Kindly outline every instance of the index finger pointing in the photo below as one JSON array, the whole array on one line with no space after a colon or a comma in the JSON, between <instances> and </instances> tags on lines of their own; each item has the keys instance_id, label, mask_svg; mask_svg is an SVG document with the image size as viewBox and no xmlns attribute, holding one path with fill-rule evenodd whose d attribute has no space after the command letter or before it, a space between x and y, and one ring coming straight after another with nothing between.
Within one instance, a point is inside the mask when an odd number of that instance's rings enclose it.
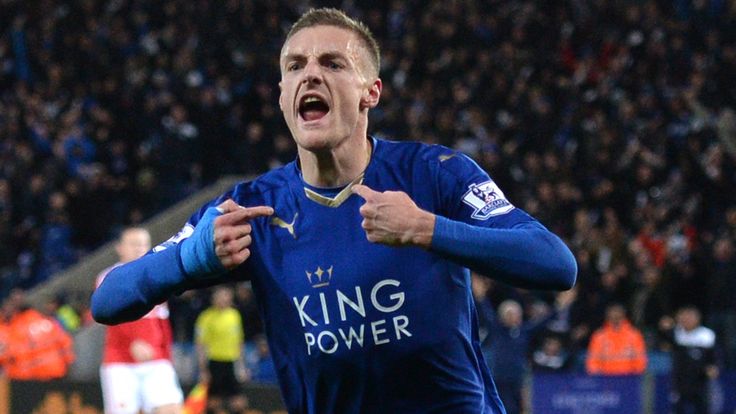
<instances>
[{"instance_id":1,"label":"index finger pointing","mask_svg":"<svg viewBox=\"0 0 736 414\"><path fill-rule=\"evenodd\" d=\"M220 217L220 222L223 224L230 224L239 223L245 220L248 220L259 217L269 216L274 213L274 208L267 206L257 206L253 207L241 207L236 210L226 214Z\"/></svg>"},{"instance_id":2,"label":"index finger pointing","mask_svg":"<svg viewBox=\"0 0 736 414\"><path fill-rule=\"evenodd\" d=\"M244 209L246 212L246 219L250 219L258 217L265 217L274 214L274 209L269 206L256 206L254 207L245 207Z\"/></svg>"},{"instance_id":3,"label":"index finger pointing","mask_svg":"<svg viewBox=\"0 0 736 414\"><path fill-rule=\"evenodd\" d=\"M375 195L379 193L367 186L360 184L355 184L351 189L351 191L361 197L367 201L369 201Z\"/></svg>"}]
</instances>

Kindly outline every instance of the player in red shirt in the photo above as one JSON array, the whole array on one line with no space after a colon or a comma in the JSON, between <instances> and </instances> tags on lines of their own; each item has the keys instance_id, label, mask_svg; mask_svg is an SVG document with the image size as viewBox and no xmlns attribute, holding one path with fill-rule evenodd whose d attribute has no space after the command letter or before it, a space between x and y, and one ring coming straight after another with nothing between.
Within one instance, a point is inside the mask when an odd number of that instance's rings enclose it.
<instances>
[{"instance_id":1,"label":"player in red shirt","mask_svg":"<svg viewBox=\"0 0 736 414\"><path fill-rule=\"evenodd\" d=\"M167 304L163 303L155 307L141 319L107 328L102 364L100 370L105 412L109 414L131 414L139 412L161 414L181 414L183 395L171 359L172 336ZM140 228L127 228L121 235L116 248L119 258L119 262L101 272L97 279L97 287L101 284L108 272L117 266L139 258L151 248L150 236L147 230Z\"/></svg>"}]
</instances>

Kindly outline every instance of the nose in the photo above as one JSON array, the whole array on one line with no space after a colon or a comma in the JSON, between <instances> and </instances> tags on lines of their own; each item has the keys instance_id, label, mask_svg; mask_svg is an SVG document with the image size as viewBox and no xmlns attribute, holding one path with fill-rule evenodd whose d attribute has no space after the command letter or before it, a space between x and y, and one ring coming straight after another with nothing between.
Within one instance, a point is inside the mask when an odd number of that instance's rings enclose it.
<instances>
[{"instance_id":1,"label":"nose","mask_svg":"<svg viewBox=\"0 0 736 414\"><path fill-rule=\"evenodd\" d=\"M319 63L314 60L309 60L304 68L303 72L303 76L302 83L311 83L320 84L322 81L322 74L321 69Z\"/></svg>"}]
</instances>

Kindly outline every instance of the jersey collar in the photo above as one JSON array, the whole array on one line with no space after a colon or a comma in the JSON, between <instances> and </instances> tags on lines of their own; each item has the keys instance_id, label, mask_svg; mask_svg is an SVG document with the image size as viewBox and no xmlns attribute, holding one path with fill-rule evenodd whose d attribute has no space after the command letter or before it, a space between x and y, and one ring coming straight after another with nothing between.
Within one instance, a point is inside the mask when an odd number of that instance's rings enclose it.
<instances>
[{"instance_id":1,"label":"jersey collar","mask_svg":"<svg viewBox=\"0 0 736 414\"><path fill-rule=\"evenodd\" d=\"M325 189L324 193L333 193L334 195L330 196L321 193L319 188L311 187L302 180L304 190L306 197L310 200L326 207L337 208L347 200L352 193L352 187L359 184L362 184L365 176L365 170L360 175L335 194L334 193L334 189ZM374 137L369 136L372 146L371 159L368 165L372 162L373 156L375 153L377 143ZM299 171L299 175L301 178L301 171L297 161L297 167Z\"/></svg>"}]
</instances>

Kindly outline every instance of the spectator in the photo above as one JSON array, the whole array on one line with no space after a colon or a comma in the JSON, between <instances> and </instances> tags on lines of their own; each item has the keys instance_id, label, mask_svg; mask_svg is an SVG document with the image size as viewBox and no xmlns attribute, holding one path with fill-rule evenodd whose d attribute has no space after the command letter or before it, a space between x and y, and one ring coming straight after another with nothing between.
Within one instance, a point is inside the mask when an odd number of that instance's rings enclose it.
<instances>
[{"instance_id":1,"label":"spectator","mask_svg":"<svg viewBox=\"0 0 736 414\"><path fill-rule=\"evenodd\" d=\"M0 358L4 363L3 367L8 378L12 380L33 380L48 381L65 377L69 366L75 359L72 338L55 319L48 317L22 303L13 313L8 322L5 330L6 334L5 338L6 342L0 347L4 352ZM10 308L15 308L18 304L9 304ZM12 301L22 300L17 298L11 298Z\"/></svg>"},{"instance_id":2,"label":"spectator","mask_svg":"<svg viewBox=\"0 0 736 414\"><path fill-rule=\"evenodd\" d=\"M658 349L657 339L658 335L658 325L661 319L670 314L670 306L667 286L663 285L661 271L657 268L653 266L648 266L644 270L641 276L640 287L632 295L630 308L632 311L632 322L637 328L641 330L644 336L648 349Z\"/></svg>"},{"instance_id":3,"label":"spectator","mask_svg":"<svg viewBox=\"0 0 736 414\"><path fill-rule=\"evenodd\" d=\"M241 316L233 306L233 290L229 287L221 286L215 288L212 294L212 305L203 311L196 320L195 332L200 374L200 381L209 385L208 404L208 409L215 411L225 408L237 412L247 407L247 402L241 390L241 383L248 378L243 353L243 332Z\"/></svg>"},{"instance_id":4,"label":"spectator","mask_svg":"<svg viewBox=\"0 0 736 414\"><path fill-rule=\"evenodd\" d=\"M489 346L483 347L487 350L486 357L495 381L496 387L508 414L516 414L521 413L523 409L522 391L527 370L527 356L532 335L541 325L537 323L529 322L525 325L523 319L523 312L520 304L512 300L506 300L499 305L497 320L492 321L486 341Z\"/></svg>"},{"instance_id":5,"label":"spectator","mask_svg":"<svg viewBox=\"0 0 736 414\"><path fill-rule=\"evenodd\" d=\"M482 344L488 364L491 369L500 396L508 413L520 413L524 411L522 394L524 383L529 367L528 363L532 340L559 311L569 307L571 296L559 293L555 312L544 311L547 315L541 314L525 322L521 305L513 300L506 300L499 305L497 314L493 315L489 325L481 326L480 329L485 329L489 332Z\"/></svg>"},{"instance_id":6,"label":"spectator","mask_svg":"<svg viewBox=\"0 0 736 414\"><path fill-rule=\"evenodd\" d=\"M249 342L263 334L263 324L258 311L254 293L249 282L239 283L235 288L235 305L240 313L243 322L244 336L245 340Z\"/></svg>"},{"instance_id":7,"label":"spectator","mask_svg":"<svg viewBox=\"0 0 736 414\"><path fill-rule=\"evenodd\" d=\"M74 231L69 222L67 206L67 198L65 193L57 192L50 195L49 210L46 223L43 229L40 248L42 252L40 259L40 267L35 277L30 284L23 287L30 287L47 279L54 273L62 270L74 262L76 258L76 253L71 243L72 235Z\"/></svg>"},{"instance_id":8,"label":"spectator","mask_svg":"<svg viewBox=\"0 0 736 414\"><path fill-rule=\"evenodd\" d=\"M491 279L482 276L474 272L471 272L471 287L477 314L478 318L479 334L479 338L484 356L488 357L491 353L491 342L488 336L495 325L496 315L489 297L489 291L492 283Z\"/></svg>"},{"instance_id":9,"label":"spectator","mask_svg":"<svg viewBox=\"0 0 736 414\"><path fill-rule=\"evenodd\" d=\"M716 336L712 330L701 325L701 315L698 309L693 307L685 307L679 309L676 315L676 324L670 319L663 320L659 327L668 335L673 347L673 397L676 414L697 414L709 412L708 383L720 374L716 364L715 355Z\"/></svg>"},{"instance_id":10,"label":"spectator","mask_svg":"<svg viewBox=\"0 0 736 414\"><path fill-rule=\"evenodd\" d=\"M647 358L644 340L640 331L630 324L626 317L625 308L620 304L614 303L607 306L604 325L593 333L588 349L588 353L586 361L586 369L589 374L596 375L639 375L643 373L647 364Z\"/></svg>"},{"instance_id":11,"label":"spectator","mask_svg":"<svg viewBox=\"0 0 736 414\"><path fill-rule=\"evenodd\" d=\"M275 366L272 358L266 337L264 335L260 335L253 340L255 345L254 358L251 364L253 368L252 380L258 382L274 384L277 384L277 378Z\"/></svg>"},{"instance_id":12,"label":"spectator","mask_svg":"<svg viewBox=\"0 0 736 414\"><path fill-rule=\"evenodd\" d=\"M76 332L81 326L82 320L79 314L75 308L65 301L61 295L50 298L45 304L44 313L48 316L56 319L67 332L72 333Z\"/></svg>"},{"instance_id":13,"label":"spectator","mask_svg":"<svg viewBox=\"0 0 736 414\"><path fill-rule=\"evenodd\" d=\"M531 358L532 370L538 373L549 373L560 372L568 370L572 362L572 357L570 352L566 350L562 341L557 335L548 335L543 339L542 344L536 351L534 351Z\"/></svg>"},{"instance_id":14,"label":"spectator","mask_svg":"<svg viewBox=\"0 0 736 414\"><path fill-rule=\"evenodd\" d=\"M708 286L709 312L710 310L709 323L715 329L718 342L723 351L726 364L730 367L736 367L736 294L736 251L733 240L730 236L722 236L717 239L713 247L713 259Z\"/></svg>"},{"instance_id":15,"label":"spectator","mask_svg":"<svg viewBox=\"0 0 736 414\"><path fill-rule=\"evenodd\" d=\"M207 307L209 300L203 291L189 290L177 296L172 296L168 302L171 312L170 318L175 342L186 343L194 343L195 323L197 318Z\"/></svg>"}]
</instances>

